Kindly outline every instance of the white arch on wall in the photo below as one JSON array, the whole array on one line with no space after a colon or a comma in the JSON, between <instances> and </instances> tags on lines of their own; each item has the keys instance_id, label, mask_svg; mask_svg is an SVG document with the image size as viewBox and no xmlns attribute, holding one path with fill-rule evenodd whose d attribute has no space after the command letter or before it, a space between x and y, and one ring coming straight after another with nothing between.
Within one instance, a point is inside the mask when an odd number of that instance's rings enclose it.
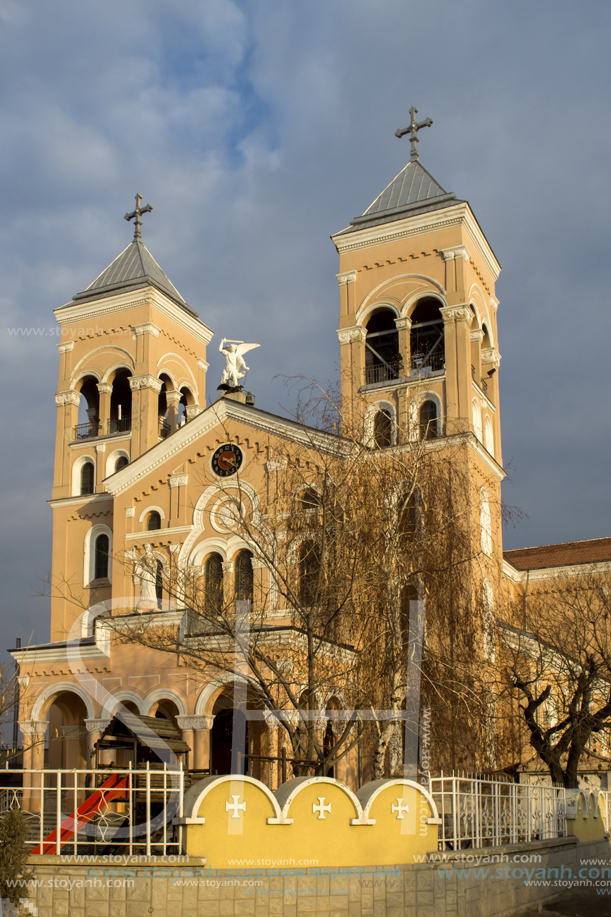
<instances>
[{"instance_id":1,"label":"white arch on wall","mask_svg":"<svg viewBox=\"0 0 611 917\"><path fill-rule=\"evenodd\" d=\"M432 287L431 296L435 290L442 298L445 292L442 286L432 277L415 273L408 273L393 277L382 282L369 292L357 310L355 321L356 325L363 324L363 316L369 313L371 305L377 309L378 303L373 302L378 294L387 286L396 286L397 282L408 280L424 282ZM394 299L393 309L398 310L398 316L406 316L406 303L412 301L414 297L420 298L429 294L429 290L421 289L407 298L403 304L390 295L386 300L381 298L379 305L383 307L390 304L390 300Z\"/></svg>"},{"instance_id":2,"label":"white arch on wall","mask_svg":"<svg viewBox=\"0 0 611 917\"><path fill-rule=\"evenodd\" d=\"M419 301L426 298L430 298L438 300L441 308L447 304L445 296L442 289L440 289L419 291L411 295L406 301L402 309L402 317L410 317Z\"/></svg>"},{"instance_id":3,"label":"white arch on wall","mask_svg":"<svg viewBox=\"0 0 611 917\"><path fill-rule=\"evenodd\" d=\"M474 397L472 400L472 421L475 435L479 442L483 442L482 413L481 406L478 400Z\"/></svg>"},{"instance_id":4,"label":"white arch on wall","mask_svg":"<svg viewBox=\"0 0 611 917\"><path fill-rule=\"evenodd\" d=\"M484 445L489 454L494 457L494 434L492 422L489 414L485 414L484 431Z\"/></svg>"},{"instance_id":5,"label":"white arch on wall","mask_svg":"<svg viewBox=\"0 0 611 917\"><path fill-rule=\"evenodd\" d=\"M492 552L492 530L490 504L488 492L485 486L480 489L480 518L481 540L481 549L487 556L491 556Z\"/></svg>"},{"instance_id":6,"label":"white arch on wall","mask_svg":"<svg viewBox=\"0 0 611 917\"><path fill-rule=\"evenodd\" d=\"M104 534L108 536L109 540L108 573L108 580L112 583L112 557L113 535L112 529L106 525L102 524L96 524L86 533L84 541L84 555L83 582L84 586L88 585L95 579L95 553L94 549L95 541L99 535Z\"/></svg>"},{"instance_id":7,"label":"white arch on wall","mask_svg":"<svg viewBox=\"0 0 611 917\"><path fill-rule=\"evenodd\" d=\"M108 477L115 473L115 467L116 463L121 456L128 458L128 464L130 461L130 454L124 449L118 449L110 453L106 461L105 472L105 477Z\"/></svg>"},{"instance_id":8,"label":"white arch on wall","mask_svg":"<svg viewBox=\"0 0 611 917\"><path fill-rule=\"evenodd\" d=\"M77 695L85 704L87 711L87 718L94 718L94 710L93 705L89 696L80 686L73 682L62 682L47 686L38 696L32 708L31 720L39 720L43 718L42 712L45 708L44 720L47 718L49 709L53 702L53 698L57 695L65 692Z\"/></svg>"},{"instance_id":9,"label":"white arch on wall","mask_svg":"<svg viewBox=\"0 0 611 917\"><path fill-rule=\"evenodd\" d=\"M108 692L107 699L105 702L102 714L103 718L111 717L119 704L130 702L134 704L139 713L142 713L143 702L142 698L133 691L125 690L121 690L115 693ZM108 697L113 703L109 706Z\"/></svg>"},{"instance_id":10,"label":"white arch on wall","mask_svg":"<svg viewBox=\"0 0 611 917\"><path fill-rule=\"evenodd\" d=\"M357 313L356 324L365 327L370 317L375 311L384 310L389 310L393 312L395 318L399 318L401 314L398 306L387 301L376 301Z\"/></svg>"},{"instance_id":11,"label":"white arch on wall","mask_svg":"<svg viewBox=\"0 0 611 917\"><path fill-rule=\"evenodd\" d=\"M163 688L154 691L147 695L142 702L142 711L143 715L150 715L151 706L159 701L166 700L172 701L178 709L179 715L187 715L187 708L182 698L171 689Z\"/></svg>"},{"instance_id":12,"label":"white arch on wall","mask_svg":"<svg viewBox=\"0 0 611 917\"><path fill-rule=\"evenodd\" d=\"M114 345L106 344L88 352L78 363L73 369L72 380L80 378L84 375L94 375L101 381L105 381L109 373L112 372L112 368L106 371L102 379L97 371L93 370L81 370L81 367L95 355L105 351L110 354L118 353L124 355L130 365L125 367L133 369L134 365L134 361L130 352L124 348ZM74 383L71 383L71 389Z\"/></svg>"},{"instance_id":13,"label":"white arch on wall","mask_svg":"<svg viewBox=\"0 0 611 917\"><path fill-rule=\"evenodd\" d=\"M139 522L141 523L145 520L146 516L152 512L158 512L162 521L165 519L165 514L164 510L160 507L156 505L151 505L143 510L139 518Z\"/></svg>"},{"instance_id":14,"label":"white arch on wall","mask_svg":"<svg viewBox=\"0 0 611 917\"><path fill-rule=\"evenodd\" d=\"M433 401L437 409L437 436L441 437L443 433L443 407L441 397L434 391L427 390L418 394L409 404L408 415L408 434L411 441L419 440L420 408L425 401Z\"/></svg>"},{"instance_id":15,"label":"white arch on wall","mask_svg":"<svg viewBox=\"0 0 611 917\"><path fill-rule=\"evenodd\" d=\"M378 412L387 410L390 414L391 424L391 446L396 445L397 439L397 425L396 410L394 406L390 401L382 400L371 403L367 408L364 417L364 436L365 444L371 448L375 447L375 441L374 437L375 429L375 417Z\"/></svg>"},{"instance_id":16,"label":"white arch on wall","mask_svg":"<svg viewBox=\"0 0 611 917\"><path fill-rule=\"evenodd\" d=\"M72 470L71 487L71 496L81 496L81 471L83 466L88 462L92 464L94 469L93 477L94 483L94 489L92 493L95 493L96 489L96 458L88 453L80 456L74 463Z\"/></svg>"},{"instance_id":17,"label":"white arch on wall","mask_svg":"<svg viewBox=\"0 0 611 917\"><path fill-rule=\"evenodd\" d=\"M224 672L217 676L202 689L196 701L195 714L199 716L207 714L206 706L220 688L219 694L229 684L233 684L236 676L232 673Z\"/></svg>"},{"instance_id":18,"label":"white arch on wall","mask_svg":"<svg viewBox=\"0 0 611 917\"><path fill-rule=\"evenodd\" d=\"M210 554L215 553L219 554L222 558L223 562L227 562L227 542L222 540L217 536L213 536L199 543L198 543L192 552L189 558L189 567L198 567L202 565L204 561Z\"/></svg>"},{"instance_id":19,"label":"white arch on wall","mask_svg":"<svg viewBox=\"0 0 611 917\"><path fill-rule=\"evenodd\" d=\"M91 377L96 378L100 383L101 379L99 373L94 370L83 370L77 377L72 379L70 386L70 389L74 391L80 395L80 392L76 391L76 386L86 378Z\"/></svg>"},{"instance_id":20,"label":"white arch on wall","mask_svg":"<svg viewBox=\"0 0 611 917\"><path fill-rule=\"evenodd\" d=\"M170 370L162 368L162 364L167 360L174 360L182 366L186 372L186 378L190 380L195 389L194 395L197 393L197 386L196 381L191 369L186 361L180 355L173 352L167 352L158 360L157 367L157 375L164 373L168 375L172 379L175 389L179 390L179 387L177 383L177 377Z\"/></svg>"}]
</instances>

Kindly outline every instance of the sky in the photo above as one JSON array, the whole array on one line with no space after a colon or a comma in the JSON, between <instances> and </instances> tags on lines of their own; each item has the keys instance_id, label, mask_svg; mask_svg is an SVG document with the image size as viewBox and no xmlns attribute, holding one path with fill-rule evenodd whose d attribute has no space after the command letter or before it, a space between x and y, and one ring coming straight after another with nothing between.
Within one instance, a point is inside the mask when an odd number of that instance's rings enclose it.
<instances>
[{"instance_id":1,"label":"sky","mask_svg":"<svg viewBox=\"0 0 611 917\"><path fill-rule=\"evenodd\" d=\"M611 5L605 0L134 0L0 0L0 369L3 391L0 448L2 595L0 607L0 645L48 640L48 601L38 595L51 563L51 493L59 339L52 311L88 285L131 240L133 229L123 219L138 191L155 210L143 218L143 240L183 296L215 333L210 350L209 395L223 366L216 347L223 336L261 343L251 356L248 384L263 409L283 413L290 399L278 375L307 374L325 383L338 375L338 258L329 236L362 212L409 160L409 142L393 137L414 105L435 124L420 134L420 159L443 187L468 200L503 268L498 284L502 446L509 476L504 499L525 514L505 531L505 548L611 536L609 341L611 337L609 232L610 56Z\"/></svg>"}]
</instances>

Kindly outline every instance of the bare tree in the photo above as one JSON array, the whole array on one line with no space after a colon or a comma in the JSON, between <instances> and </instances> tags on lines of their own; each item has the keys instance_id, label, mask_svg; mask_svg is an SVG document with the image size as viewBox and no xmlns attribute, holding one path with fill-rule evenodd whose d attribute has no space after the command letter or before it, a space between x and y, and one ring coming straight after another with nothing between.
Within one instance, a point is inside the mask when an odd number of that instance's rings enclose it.
<instances>
[{"instance_id":1,"label":"bare tree","mask_svg":"<svg viewBox=\"0 0 611 917\"><path fill-rule=\"evenodd\" d=\"M518 713L531 746L548 769L553 782L567 788L578 788L580 767L591 755L608 760L599 752L607 750L611 731L611 600L609 592L609 575L590 568L576 577L556 576L528 600L528 622L521 621L522 627L505 624L500 631L502 635L505 679L499 686L499 694L518 699Z\"/></svg>"}]
</instances>

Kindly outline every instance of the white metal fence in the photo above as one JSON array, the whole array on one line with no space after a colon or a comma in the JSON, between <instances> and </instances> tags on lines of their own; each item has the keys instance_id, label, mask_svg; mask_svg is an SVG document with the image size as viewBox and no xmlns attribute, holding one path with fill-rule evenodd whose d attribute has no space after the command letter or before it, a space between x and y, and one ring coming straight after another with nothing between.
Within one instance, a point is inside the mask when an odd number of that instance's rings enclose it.
<instances>
[{"instance_id":1,"label":"white metal fence","mask_svg":"<svg viewBox=\"0 0 611 917\"><path fill-rule=\"evenodd\" d=\"M31 771L12 769L0 769L0 815L17 808L23 813L27 835L26 841L31 853L43 854L107 855L114 854L154 856L181 853L180 829L172 825L172 819L182 817L185 785L185 771L151 768L144 769L54 770Z\"/></svg>"},{"instance_id":2,"label":"white metal fence","mask_svg":"<svg viewBox=\"0 0 611 917\"><path fill-rule=\"evenodd\" d=\"M518 843L566 836L566 791L562 788L550 786L533 786L475 777L441 777L431 779L431 791L441 818L439 850L455 850Z\"/></svg>"}]
</instances>

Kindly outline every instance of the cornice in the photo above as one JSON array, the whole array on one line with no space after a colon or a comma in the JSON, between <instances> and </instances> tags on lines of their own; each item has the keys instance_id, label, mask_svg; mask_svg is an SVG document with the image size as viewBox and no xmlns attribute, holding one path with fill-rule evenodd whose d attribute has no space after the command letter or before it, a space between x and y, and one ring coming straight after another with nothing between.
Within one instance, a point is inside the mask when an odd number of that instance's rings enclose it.
<instances>
[{"instance_id":1,"label":"cornice","mask_svg":"<svg viewBox=\"0 0 611 917\"><path fill-rule=\"evenodd\" d=\"M43 647L33 647L9 651L17 664L24 667L55 663L62 664L84 660L100 659L109 660L108 653L103 652L95 642L85 643L77 641L73 643L63 643L55 645L51 644Z\"/></svg>"},{"instance_id":2,"label":"cornice","mask_svg":"<svg viewBox=\"0 0 611 917\"><path fill-rule=\"evenodd\" d=\"M78 450L92 447L96 442L103 442L106 444L110 444L128 442L131 440L131 431L125 431L127 432L116 434L107 434L93 438L82 440L74 441L69 444L71 450Z\"/></svg>"},{"instance_id":3,"label":"cornice","mask_svg":"<svg viewBox=\"0 0 611 917\"><path fill-rule=\"evenodd\" d=\"M82 506L89 506L98 503L112 501L113 499L112 495L108 493L102 493L87 496L83 495L65 498L51 499L46 502L53 507L81 505Z\"/></svg>"},{"instance_id":4,"label":"cornice","mask_svg":"<svg viewBox=\"0 0 611 917\"><path fill-rule=\"evenodd\" d=\"M150 531L142 531L124 534L125 541L139 541L146 542L150 540L152 542L160 536L167 536L183 534L189 534L193 529L193 524L188 525L171 527Z\"/></svg>"},{"instance_id":5,"label":"cornice","mask_svg":"<svg viewBox=\"0 0 611 917\"><path fill-rule=\"evenodd\" d=\"M501 267L467 202L460 202L438 210L419 215L409 216L403 219L355 231L345 235L338 234L331 237L340 255L372 246L423 233L433 232L450 226L463 224L468 231L482 259L494 280L498 278ZM461 247L454 246L453 251Z\"/></svg>"},{"instance_id":6,"label":"cornice","mask_svg":"<svg viewBox=\"0 0 611 917\"><path fill-rule=\"evenodd\" d=\"M60 326L77 322L84 322L90 319L147 305L157 310L207 345L214 334L204 323L190 315L155 287L149 286L144 293L141 289L136 292L137 298L134 298L134 291L106 297L80 304L71 302L53 311ZM140 328L149 324L155 327L153 323L139 323Z\"/></svg>"}]
</instances>

